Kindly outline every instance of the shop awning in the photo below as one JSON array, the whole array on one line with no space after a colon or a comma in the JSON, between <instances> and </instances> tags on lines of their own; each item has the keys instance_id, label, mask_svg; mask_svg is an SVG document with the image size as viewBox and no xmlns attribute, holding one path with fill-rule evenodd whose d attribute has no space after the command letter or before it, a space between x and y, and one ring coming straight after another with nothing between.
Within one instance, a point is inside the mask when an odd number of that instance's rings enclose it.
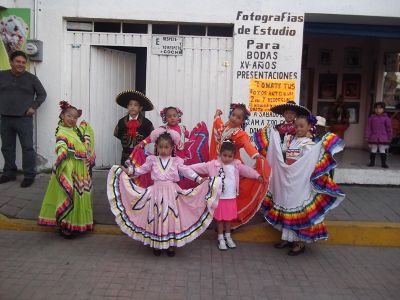
<instances>
[{"instance_id":1,"label":"shop awning","mask_svg":"<svg viewBox=\"0 0 400 300\"><path fill-rule=\"evenodd\" d=\"M400 26L374 25L353 24L333 23L306 22L305 22L304 29L304 33L311 33L329 35L335 35L358 36L369 37L392 38L400 38Z\"/></svg>"}]
</instances>

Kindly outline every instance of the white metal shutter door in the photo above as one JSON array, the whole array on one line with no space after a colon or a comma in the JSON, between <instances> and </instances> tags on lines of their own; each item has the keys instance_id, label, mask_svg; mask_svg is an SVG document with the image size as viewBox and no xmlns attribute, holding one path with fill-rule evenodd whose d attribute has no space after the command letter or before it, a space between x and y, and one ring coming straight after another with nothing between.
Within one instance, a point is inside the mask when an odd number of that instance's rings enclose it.
<instances>
[{"instance_id":1,"label":"white metal shutter door","mask_svg":"<svg viewBox=\"0 0 400 300\"><path fill-rule=\"evenodd\" d=\"M182 56L173 56L151 55L150 58L148 84L147 94L157 109L147 114L154 125L161 125L161 119L159 116L159 110L166 106L179 106L184 112L182 123L190 129L200 121L204 121L211 130L215 109L220 108L227 114L232 98L232 60L233 38L205 37L196 37L184 36L184 52ZM237 101L245 102L246 99L234 99ZM228 117L224 113L224 120Z\"/></svg>"},{"instance_id":2,"label":"white metal shutter door","mask_svg":"<svg viewBox=\"0 0 400 300\"><path fill-rule=\"evenodd\" d=\"M116 104L115 99L117 94L126 89L135 89L135 83L136 56L135 54L98 47L91 46L90 55L90 109L90 121L95 132L96 164L96 168L107 167L120 163L121 151L122 151L120 141L113 136L114 129L119 119L124 116L126 110Z\"/></svg>"}]
</instances>

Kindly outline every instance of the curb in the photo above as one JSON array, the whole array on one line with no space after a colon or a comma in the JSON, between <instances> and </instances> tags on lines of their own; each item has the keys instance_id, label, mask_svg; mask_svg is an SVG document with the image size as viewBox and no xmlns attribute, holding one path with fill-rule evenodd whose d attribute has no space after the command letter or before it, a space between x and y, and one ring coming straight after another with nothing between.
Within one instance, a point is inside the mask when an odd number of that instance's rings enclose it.
<instances>
[{"instance_id":1,"label":"curb","mask_svg":"<svg viewBox=\"0 0 400 300\"><path fill-rule=\"evenodd\" d=\"M368 246L393 247L400 247L400 223L386 222L364 222L342 221L325 221L328 228L329 236L329 240L318 242L322 244L335 245ZM249 225L239 229L234 232L235 240L239 241L261 243L272 243L280 241L280 232L265 223ZM13 219L0 214L0 230L32 231L39 232L54 232L54 228L50 227L38 226L35 220ZM94 234L124 235L117 225L107 225L95 224ZM217 234L212 230L208 230L200 237L203 239L215 239Z\"/></svg>"}]
</instances>

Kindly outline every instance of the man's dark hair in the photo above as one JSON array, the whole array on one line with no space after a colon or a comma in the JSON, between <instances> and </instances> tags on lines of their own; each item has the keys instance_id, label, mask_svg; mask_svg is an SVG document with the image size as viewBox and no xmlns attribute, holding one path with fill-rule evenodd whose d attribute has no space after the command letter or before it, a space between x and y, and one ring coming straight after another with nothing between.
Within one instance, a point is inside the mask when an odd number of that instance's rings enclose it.
<instances>
[{"instance_id":1,"label":"man's dark hair","mask_svg":"<svg viewBox=\"0 0 400 300\"><path fill-rule=\"evenodd\" d=\"M12 62L16 57L21 56L25 58L25 60L28 60L28 58L25 52L21 51L14 51L14 52L10 54L9 58Z\"/></svg>"}]
</instances>

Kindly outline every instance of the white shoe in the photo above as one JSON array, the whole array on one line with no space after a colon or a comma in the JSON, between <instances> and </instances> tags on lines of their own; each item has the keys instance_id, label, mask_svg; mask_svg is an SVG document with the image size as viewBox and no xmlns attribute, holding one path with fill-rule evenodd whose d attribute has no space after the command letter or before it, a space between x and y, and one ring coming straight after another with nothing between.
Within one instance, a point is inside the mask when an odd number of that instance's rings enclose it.
<instances>
[{"instance_id":1,"label":"white shoe","mask_svg":"<svg viewBox=\"0 0 400 300\"><path fill-rule=\"evenodd\" d=\"M226 243L224 239L220 239L219 241L218 239L218 246L219 250L226 250L228 249Z\"/></svg>"},{"instance_id":2,"label":"white shoe","mask_svg":"<svg viewBox=\"0 0 400 300\"><path fill-rule=\"evenodd\" d=\"M235 243L232 239L233 238L228 237L230 238L226 238L226 245L230 248L232 248L230 249L236 248L236 244Z\"/></svg>"}]
</instances>

